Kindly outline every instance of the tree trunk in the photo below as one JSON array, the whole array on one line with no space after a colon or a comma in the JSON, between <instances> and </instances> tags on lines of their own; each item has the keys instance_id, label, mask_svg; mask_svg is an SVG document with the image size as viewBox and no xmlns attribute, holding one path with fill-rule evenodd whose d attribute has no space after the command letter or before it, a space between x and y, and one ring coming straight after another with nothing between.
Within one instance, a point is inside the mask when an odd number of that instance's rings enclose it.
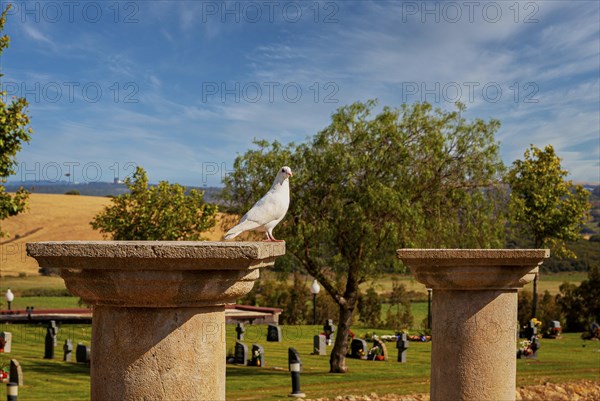
<instances>
[{"instance_id":1,"label":"tree trunk","mask_svg":"<svg viewBox=\"0 0 600 401\"><path fill-rule=\"evenodd\" d=\"M348 351L348 340L350 328L352 321L352 316L354 308L354 305L349 305L347 303L340 305L339 326L337 332L334 345L330 357L330 373L346 373L347 369L346 362L346 355Z\"/></svg>"}]
</instances>

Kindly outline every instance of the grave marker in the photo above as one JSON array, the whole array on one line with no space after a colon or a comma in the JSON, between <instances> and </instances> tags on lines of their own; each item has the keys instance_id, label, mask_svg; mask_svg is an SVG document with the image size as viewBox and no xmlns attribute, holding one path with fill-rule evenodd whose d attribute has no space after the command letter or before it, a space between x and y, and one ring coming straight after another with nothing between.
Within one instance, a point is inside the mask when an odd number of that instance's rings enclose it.
<instances>
[{"instance_id":1,"label":"grave marker","mask_svg":"<svg viewBox=\"0 0 600 401\"><path fill-rule=\"evenodd\" d=\"M238 341L236 341L235 350L235 359L234 363L240 365L247 366L248 362L248 348L245 344Z\"/></svg>"},{"instance_id":2,"label":"grave marker","mask_svg":"<svg viewBox=\"0 0 600 401\"><path fill-rule=\"evenodd\" d=\"M47 332L45 338L44 359L54 359L54 348L56 341L56 333L55 326L49 325L47 328ZM54 321L50 322L54 324Z\"/></svg>"},{"instance_id":3,"label":"grave marker","mask_svg":"<svg viewBox=\"0 0 600 401\"><path fill-rule=\"evenodd\" d=\"M11 351L12 339L12 333L8 332L0 332L0 353L10 353Z\"/></svg>"},{"instance_id":4,"label":"grave marker","mask_svg":"<svg viewBox=\"0 0 600 401\"><path fill-rule=\"evenodd\" d=\"M396 348L398 349L398 359L397 361L401 363L406 363L406 354L409 344L406 333L402 333L402 334L397 336Z\"/></svg>"},{"instance_id":5,"label":"grave marker","mask_svg":"<svg viewBox=\"0 0 600 401\"><path fill-rule=\"evenodd\" d=\"M252 347L252 356L251 363L250 361L251 366L263 367L265 366L264 357L264 351L263 347L257 344L253 344Z\"/></svg>"},{"instance_id":6,"label":"grave marker","mask_svg":"<svg viewBox=\"0 0 600 401\"><path fill-rule=\"evenodd\" d=\"M358 359L367 359L367 353L368 351L366 341L361 339L353 339L351 343L351 348L350 357Z\"/></svg>"},{"instance_id":7,"label":"grave marker","mask_svg":"<svg viewBox=\"0 0 600 401\"><path fill-rule=\"evenodd\" d=\"M237 323L236 330L235 328L237 335L237 340L242 341L244 340L245 329L243 323Z\"/></svg>"},{"instance_id":8,"label":"grave marker","mask_svg":"<svg viewBox=\"0 0 600 401\"><path fill-rule=\"evenodd\" d=\"M313 338L313 350L314 348L313 354L318 355L325 355L327 354L326 345L326 336L324 335L315 335Z\"/></svg>"},{"instance_id":9,"label":"grave marker","mask_svg":"<svg viewBox=\"0 0 600 401\"><path fill-rule=\"evenodd\" d=\"M289 370L291 374L292 382L292 392L288 396L296 398L304 398L305 394L301 392L300 385L300 373L302 369L302 365L300 357L298 353L295 349L290 347L288 350L288 360Z\"/></svg>"},{"instance_id":10,"label":"grave marker","mask_svg":"<svg viewBox=\"0 0 600 401\"><path fill-rule=\"evenodd\" d=\"M9 382L16 383L20 386L23 386L23 375L22 368L19 362L15 359L11 359L10 361L9 376Z\"/></svg>"},{"instance_id":11,"label":"grave marker","mask_svg":"<svg viewBox=\"0 0 600 401\"><path fill-rule=\"evenodd\" d=\"M81 363L89 363L90 361L90 347L86 346L79 342L76 348L76 362Z\"/></svg>"},{"instance_id":12,"label":"grave marker","mask_svg":"<svg viewBox=\"0 0 600 401\"><path fill-rule=\"evenodd\" d=\"M336 329L332 319L328 319L324 325L323 327L326 338L326 341L327 345L332 345L332 336Z\"/></svg>"},{"instance_id":13,"label":"grave marker","mask_svg":"<svg viewBox=\"0 0 600 401\"><path fill-rule=\"evenodd\" d=\"M65 361L70 362L72 358L73 345L70 339L66 339L64 344L63 347L64 354L63 355L63 361Z\"/></svg>"},{"instance_id":14,"label":"grave marker","mask_svg":"<svg viewBox=\"0 0 600 401\"><path fill-rule=\"evenodd\" d=\"M281 342L282 338L281 332L281 328L277 325L269 324L268 326L267 337L267 341L270 342Z\"/></svg>"}]
</instances>

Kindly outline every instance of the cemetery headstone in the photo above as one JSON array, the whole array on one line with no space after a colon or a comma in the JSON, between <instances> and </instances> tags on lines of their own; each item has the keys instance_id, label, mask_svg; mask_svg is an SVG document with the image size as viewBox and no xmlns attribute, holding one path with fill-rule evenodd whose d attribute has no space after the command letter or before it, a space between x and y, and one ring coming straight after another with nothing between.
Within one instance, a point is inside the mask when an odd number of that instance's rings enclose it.
<instances>
[{"instance_id":1,"label":"cemetery headstone","mask_svg":"<svg viewBox=\"0 0 600 401\"><path fill-rule=\"evenodd\" d=\"M76 348L76 362L81 363L89 363L90 361L90 347L86 346L79 342Z\"/></svg>"},{"instance_id":2,"label":"cemetery headstone","mask_svg":"<svg viewBox=\"0 0 600 401\"><path fill-rule=\"evenodd\" d=\"M376 346L379 350L377 357L374 359L379 360L387 361L388 359L388 355L387 348L384 342L379 340L380 339L375 339L374 342L374 346Z\"/></svg>"},{"instance_id":3,"label":"cemetery headstone","mask_svg":"<svg viewBox=\"0 0 600 401\"><path fill-rule=\"evenodd\" d=\"M57 326L55 321L53 320L51 320L49 324L49 326L52 330L53 334L53 346L56 347L57 345L57 340L58 326Z\"/></svg>"},{"instance_id":4,"label":"cemetery headstone","mask_svg":"<svg viewBox=\"0 0 600 401\"><path fill-rule=\"evenodd\" d=\"M244 340L245 329L243 323L237 323L236 330L237 336L237 340L242 341Z\"/></svg>"},{"instance_id":5,"label":"cemetery headstone","mask_svg":"<svg viewBox=\"0 0 600 401\"><path fill-rule=\"evenodd\" d=\"M64 354L63 355L63 361L65 361L70 362L72 358L73 345L70 339L66 339L64 344L63 347Z\"/></svg>"},{"instance_id":6,"label":"cemetery headstone","mask_svg":"<svg viewBox=\"0 0 600 401\"><path fill-rule=\"evenodd\" d=\"M0 353L10 353L11 351L12 339L12 333L8 332L0 332Z\"/></svg>"},{"instance_id":7,"label":"cemetery headstone","mask_svg":"<svg viewBox=\"0 0 600 401\"><path fill-rule=\"evenodd\" d=\"M406 357L407 349L409 345L408 338L406 333L403 333L397 336L396 348L398 349L398 362L402 363L406 363Z\"/></svg>"},{"instance_id":8,"label":"cemetery headstone","mask_svg":"<svg viewBox=\"0 0 600 401\"><path fill-rule=\"evenodd\" d=\"M315 335L313 338L313 346L314 350L313 354L318 355L325 355L327 354L326 347L326 336L324 335Z\"/></svg>"},{"instance_id":9,"label":"cemetery headstone","mask_svg":"<svg viewBox=\"0 0 600 401\"><path fill-rule=\"evenodd\" d=\"M252 347L252 351L251 366L264 367L264 351L263 347L257 344L253 344Z\"/></svg>"},{"instance_id":10,"label":"cemetery headstone","mask_svg":"<svg viewBox=\"0 0 600 401\"><path fill-rule=\"evenodd\" d=\"M356 338L352 340L350 349L351 347L350 357L358 359L367 359L367 353L368 351L366 341L361 339L356 339Z\"/></svg>"},{"instance_id":11,"label":"cemetery headstone","mask_svg":"<svg viewBox=\"0 0 600 401\"><path fill-rule=\"evenodd\" d=\"M547 331L547 335L544 336L551 339L555 339L561 336L562 328L560 322L555 320L556 321L552 321L549 323L549 327Z\"/></svg>"},{"instance_id":12,"label":"cemetery headstone","mask_svg":"<svg viewBox=\"0 0 600 401\"><path fill-rule=\"evenodd\" d=\"M45 335L44 359L53 359L54 357L54 348L56 340L56 335L54 330L52 326L48 326L46 336Z\"/></svg>"},{"instance_id":13,"label":"cemetery headstone","mask_svg":"<svg viewBox=\"0 0 600 401\"><path fill-rule=\"evenodd\" d=\"M248 362L248 348L245 344L238 341L236 341L235 350L235 364L247 366Z\"/></svg>"},{"instance_id":14,"label":"cemetery headstone","mask_svg":"<svg viewBox=\"0 0 600 401\"><path fill-rule=\"evenodd\" d=\"M333 339L333 333L335 332L336 328L334 324L332 319L328 319L324 325L324 331L326 338L327 345L332 345Z\"/></svg>"},{"instance_id":15,"label":"cemetery headstone","mask_svg":"<svg viewBox=\"0 0 600 401\"><path fill-rule=\"evenodd\" d=\"M524 331L524 336L527 340L531 340L534 335L538 336L537 335L537 328L534 322L533 321L529 321Z\"/></svg>"},{"instance_id":16,"label":"cemetery headstone","mask_svg":"<svg viewBox=\"0 0 600 401\"><path fill-rule=\"evenodd\" d=\"M268 325L267 334L267 341L270 342L281 342L282 338L281 332L281 328L277 325L270 324Z\"/></svg>"},{"instance_id":17,"label":"cemetery headstone","mask_svg":"<svg viewBox=\"0 0 600 401\"><path fill-rule=\"evenodd\" d=\"M22 368L19 362L15 359L11 359L10 361L9 376L9 382L17 383L19 386L23 386L23 375Z\"/></svg>"}]
</instances>

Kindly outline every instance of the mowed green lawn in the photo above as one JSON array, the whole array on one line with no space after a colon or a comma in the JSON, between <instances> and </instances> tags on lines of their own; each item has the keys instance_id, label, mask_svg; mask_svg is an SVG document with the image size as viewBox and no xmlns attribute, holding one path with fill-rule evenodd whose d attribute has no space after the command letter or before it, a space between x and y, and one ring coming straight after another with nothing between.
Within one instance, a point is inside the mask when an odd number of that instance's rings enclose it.
<instances>
[{"instance_id":1,"label":"mowed green lawn","mask_svg":"<svg viewBox=\"0 0 600 401\"><path fill-rule=\"evenodd\" d=\"M245 343L251 348L252 343L260 343L265 349L265 368L227 365L227 400L273 400L286 399L291 387L290 375L287 369L287 347L295 347L301 355L303 366L301 386L308 398L329 397L346 394L394 393L401 394L428 392L431 343L410 342L407 364L396 363L397 352L394 343L387 343L390 356L390 361L378 362L348 359L349 372L345 374L328 374L328 356L312 356L312 336L321 331L319 326L282 326L283 343L266 343L266 326L247 326ZM55 360L43 360L45 328L41 326L0 324L0 330L13 332L13 351L9 354L0 354L0 364L7 364L10 358L18 359L23 368L25 384L19 390L19 400L89 400L89 369L86 365L62 361L62 345L66 338L71 338L75 347L78 341L90 345L91 329L90 325L64 325L59 329ZM552 382L561 382L583 379L599 380L600 374L600 342L582 341L579 334L572 333L558 340L542 339L539 360L517 360L517 382L519 386ZM235 326L227 325L227 351L232 353L235 342ZM357 336L367 331L374 331L380 334L391 333L385 330L353 329ZM0 386L0 399L5 399L6 386Z\"/></svg>"}]
</instances>

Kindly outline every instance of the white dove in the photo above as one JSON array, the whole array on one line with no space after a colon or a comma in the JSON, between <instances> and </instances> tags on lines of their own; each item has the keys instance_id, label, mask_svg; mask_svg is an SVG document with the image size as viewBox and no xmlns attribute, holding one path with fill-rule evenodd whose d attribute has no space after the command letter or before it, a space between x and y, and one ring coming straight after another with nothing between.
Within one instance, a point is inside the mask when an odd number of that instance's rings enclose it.
<instances>
[{"instance_id":1,"label":"white dove","mask_svg":"<svg viewBox=\"0 0 600 401\"><path fill-rule=\"evenodd\" d=\"M229 240L234 238L243 232L253 230L266 232L267 237L266 241L277 242L283 242L283 240L276 240L273 235L272 231L277 224L283 219L288 209L290 200L289 187L289 177L293 176L290 167L284 166L279 170L277 175L270 190L259 200L252 207L241 219L239 223L228 231L225 235L225 240Z\"/></svg>"}]
</instances>

